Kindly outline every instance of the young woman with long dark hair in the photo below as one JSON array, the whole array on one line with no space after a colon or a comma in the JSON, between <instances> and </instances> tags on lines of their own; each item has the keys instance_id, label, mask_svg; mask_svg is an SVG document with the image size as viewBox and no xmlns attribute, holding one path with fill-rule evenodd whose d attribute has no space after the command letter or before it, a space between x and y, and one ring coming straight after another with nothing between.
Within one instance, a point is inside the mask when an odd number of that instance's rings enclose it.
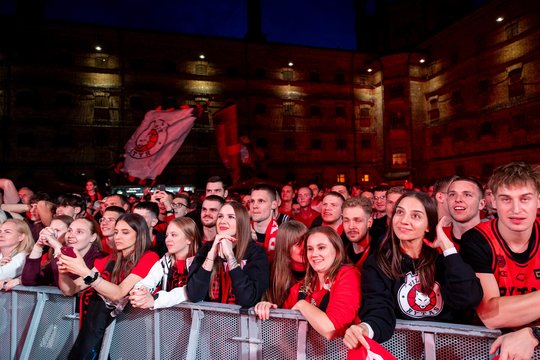
<instances>
[{"instance_id":1,"label":"young woman with long dark hair","mask_svg":"<svg viewBox=\"0 0 540 360\"><path fill-rule=\"evenodd\" d=\"M478 305L483 295L480 283L473 270L458 254L453 243L446 235L442 229L450 220L443 216L438 223L437 207L433 198L422 192L409 192L404 194L396 201L387 233L381 245L381 250L374 256L369 256L364 265L362 276L362 307L360 313L361 324L349 327L343 340L349 348L355 348L361 344L365 346L364 337L367 336L379 342L384 342L392 336L397 318L412 320L427 320L447 322L459 322Z\"/></svg>"},{"instance_id":2,"label":"young woman with long dark hair","mask_svg":"<svg viewBox=\"0 0 540 360\"><path fill-rule=\"evenodd\" d=\"M60 272L59 286L65 295L73 295L91 286L94 290L88 298L89 304L86 312L81 309L82 327L69 355L69 359L95 359L99 354L106 327L112 322L113 318L119 314L129 302L128 294L135 284L147 275L154 263L159 260L157 254L149 250L151 246L150 232L145 220L142 216L135 214L122 214L116 222L114 241L115 245L115 253L104 258L96 260L93 268L89 269L76 249L73 249L73 255L63 251L58 262L58 267ZM74 274L79 277L74 280L68 274Z\"/></svg>"},{"instance_id":3,"label":"young woman with long dark hair","mask_svg":"<svg viewBox=\"0 0 540 360\"><path fill-rule=\"evenodd\" d=\"M279 228L277 233L274 260L271 267L270 286L263 296L263 300L255 305L255 312L261 320L268 320L270 309L281 307L287 298L291 287L303 279L306 271L306 265L303 254L303 237L308 229L303 223L295 220L291 220L282 224Z\"/></svg>"}]
</instances>

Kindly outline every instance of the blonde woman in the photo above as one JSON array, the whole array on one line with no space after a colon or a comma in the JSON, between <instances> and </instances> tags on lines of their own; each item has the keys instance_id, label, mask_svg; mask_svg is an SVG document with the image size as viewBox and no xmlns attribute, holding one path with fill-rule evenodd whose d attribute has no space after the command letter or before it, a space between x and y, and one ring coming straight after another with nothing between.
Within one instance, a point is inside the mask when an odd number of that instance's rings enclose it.
<instances>
[{"instance_id":1,"label":"blonde woman","mask_svg":"<svg viewBox=\"0 0 540 360\"><path fill-rule=\"evenodd\" d=\"M0 230L0 289L4 289L4 286L9 286L9 282L13 279L19 277L22 272L27 256L34 244L34 241L29 226L23 220L13 219L8 219L1 225Z\"/></svg>"}]
</instances>

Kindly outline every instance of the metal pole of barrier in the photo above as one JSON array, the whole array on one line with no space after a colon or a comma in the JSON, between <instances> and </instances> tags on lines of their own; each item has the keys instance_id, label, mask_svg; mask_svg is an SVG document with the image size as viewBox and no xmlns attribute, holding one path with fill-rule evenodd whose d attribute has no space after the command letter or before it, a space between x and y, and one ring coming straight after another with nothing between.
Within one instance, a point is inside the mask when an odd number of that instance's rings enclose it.
<instances>
[{"instance_id":1,"label":"metal pole of barrier","mask_svg":"<svg viewBox=\"0 0 540 360\"><path fill-rule=\"evenodd\" d=\"M18 318L17 314L18 304L18 294L16 291L12 291L11 298L11 331L10 358L15 359L17 347L17 330Z\"/></svg>"},{"instance_id":2,"label":"metal pole of barrier","mask_svg":"<svg viewBox=\"0 0 540 360\"><path fill-rule=\"evenodd\" d=\"M45 308L45 303L48 299L48 295L44 293L38 292L37 295L37 301L36 305L29 328L27 336L25 340L23 348L21 354L20 359L24 360L28 359L34 343L36 335L43 312L44 306Z\"/></svg>"},{"instance_id":3,"label":"metal pole of barrier","mask_svg":"<svg viewBox=\"0 0 540 360\"><path fill-rule=\"evenodd\" d=\"M198 343L200 334L201 322L204 317L204 312L197 309L192 309L192 320L189 339L187 351L186 356L186 360L194 360L196 359Z\"/></svg>"},{"instance_id":4,"label":"metal pole of barrier","mask_svg":"<svg viewBox=\"0 0 540 360\"><path fill-rule=\"evenodd\" d=\"M297 349L297 360L304 360L306 359L307 343L307 339L308 325L307 321L300 320L299 322L298 320L298 326Z\"/></svg>"},{"instance_id":5,"label":"metal pole of barrier","mask_svg":"<svg viewBox=\"0 0 540 360\"><path fill-rule=\"evenodd\" d=\"M250 342L250 360L262 360L262 346L263 342L261 338L262 330L261 332L262 326L262 322L257 317L253 312L249 317L249 339L256 339L258 343Z\"/></svg>"},{"instance_id":6,"label":"metal pole of barrier","mask_svg":"<svg viewBox=\"0 0 540 360\"><path fill-rule=\"evenodd\" d=\"M428 333L424 332L422 333L424 344L424 359L427 360L436 360L436 353L435 338L435 334L433 333Z\"/></svg>"},{"instance_id":7,"label":"metal pole of barrier","mask_svg":"<svg viewBox=\"0 0 540 360\"><path fill-rule=\"evenodd\" d=\"M239 316L239 323L240 337L234 337L231 339L236 340L241 342L238 344L240 352L240 360L245 360L249 359L249 353L250 347L246 340L249 342L249 318L246 311L241 310Z\"/></svg>"},{"instance_id":8,"label":"metal pole of barrier","mask_svg":"<svg viewBox=\"0 0 540 360\"><path fill-rule=\"evenodd\" d=\"M157 360L161 359L161 325L160 326L161 312L159 311L153 311L153 326L154 340L153 338L154 344L154 359Z\"/></svg>"},{"instance_id":9,"label":"metal pole of barrier","mask_svg":"<svg viewBox=\"0 0 540 360\"><path fill-rule=\"evenodd\" d=\"M100 360L108 360L111 345L116 323L116 317L107 328L105 332L100 352L99 359Z\"/></svg>"}]
</instances>

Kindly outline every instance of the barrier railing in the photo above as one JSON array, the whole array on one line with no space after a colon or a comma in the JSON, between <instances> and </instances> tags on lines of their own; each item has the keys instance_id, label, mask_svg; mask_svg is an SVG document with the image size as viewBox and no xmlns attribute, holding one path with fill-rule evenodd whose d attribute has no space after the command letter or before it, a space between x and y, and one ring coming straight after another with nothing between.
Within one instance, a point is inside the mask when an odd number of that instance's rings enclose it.
<instances>
[{"instance_id":1,"label":"barrier railing","mask_svg":"<svg viewBox=\"0 0 540 360\"><path fill-rule=\"evenodd\" d=\"M175 307L156 311L136 309L123 313L108 327L99 359L239 359L243 360L276 359L346 359L346 349L341 339L328 341L311 328L305 319L297 311L272 310L270 320L260 321L251 309L242 309L238 306L210 303L184 303ZM0 359L65 359L78 333L79 325L75 297L64 297L56 287L18 287L10 292L0 292ZM500 332L483 327L422 321L398 321L394 336L383 345L400 360L435 359L490 359L489 348ZM532 359L540 359L538 350Z\"/></svg>"}]
</instances>

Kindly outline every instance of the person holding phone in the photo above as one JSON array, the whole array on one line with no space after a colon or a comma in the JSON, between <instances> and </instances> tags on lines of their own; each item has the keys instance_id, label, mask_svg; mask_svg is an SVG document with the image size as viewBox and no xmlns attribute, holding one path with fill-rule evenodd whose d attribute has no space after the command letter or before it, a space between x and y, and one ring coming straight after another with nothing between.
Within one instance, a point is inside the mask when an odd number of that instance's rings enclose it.
<instances>
[{"instance_id":1,"label":"person holding phone","mask_svg":"<svg viewBox=\"0 0 540 360\"><path fill-rule=\"evenodd\" d=\"M74 219L66 215L57 215L52 221L50 226L43 229L26 262L21 278L21 283L26 286L45 285L51 285L58 286L59 282L58 260L58 256L62 253L62 249L65 245L64 252L68 249L76 249L82 257L87 266L93 267L94 261L105 256L101 249L101 241L99 235L99 227L96 222L88 218ZM51 258L42 265L42 260L44 249L47 245L52 251Z\"/></svg>"},{"instance_id":2,"label":"person holding phone","mask_svg":"<svg viewBox=\"0 0 540 360\"><path fill-rule=\"evenodd\" d=\"M450 218L445 216L438 223L437 206L435 200L425 193L412 191L404 194L398 199L394 207L388 231L377 253L368 257L363 267L361 283L362 305L359 314L362 323L349 327L345 334L343 343L351 349L366 345L364 337L369 337L381 343L391 338L397 319L449 322L465 322L466 318L481 301L483 294L480 283L471 266L465 263L452 242L442 228L450 222Z\"/></svg>"}]
</instances>

